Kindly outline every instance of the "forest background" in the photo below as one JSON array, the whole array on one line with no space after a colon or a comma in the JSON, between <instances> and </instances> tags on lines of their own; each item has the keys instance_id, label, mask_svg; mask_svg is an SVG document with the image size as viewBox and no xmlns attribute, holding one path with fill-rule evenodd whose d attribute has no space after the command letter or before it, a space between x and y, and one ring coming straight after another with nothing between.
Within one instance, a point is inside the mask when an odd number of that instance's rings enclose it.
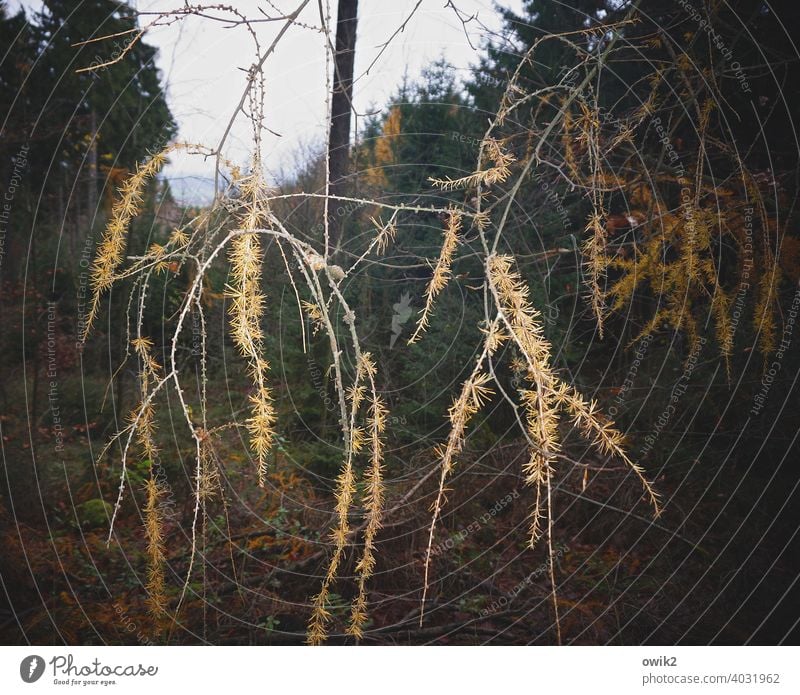
<instances>
[{"instance_id":1,"label":"forest background","mask_svg":"<svg viewBox=\"0 0 800 695\"><path fill-rule=\"evenodd\" d=\"M540 313L555 367L612 418L663 502L657 519L631 470L581 442L564 420L563 458L553 472L552 546L529 545L531 487L525 484L528 447L514 408L496 392L469 428L431 549L427 548L431 506L437 498L437 446L447 437L450 402L472 369L485 325L478 234L468 229L459 240L423 340L411 342L448 222L443 214L397 214L388 249L347 274L341 290L357 311L359 340L379 366L380 393L388 409L384 464L386 513L377 543L363 643L546 644L557 640L576 644L776 643L796 636L798 495L797 312L800 307L800 238L797 230L799 57L789 29L799 27L795 2L638 2L578 0L567 4L533 0L519 16L501 9L503 31L476 49L476 67L465 80L443 59L398 85L391 100L368 118L349 148L343 198L327 212L341 239L334 260L346 269L366 252L387 215L366 200L407 207L479 205L474 189L434 184L472 175L488 128L512 88L530 96L495 133L515 175L497 185L515 194L504 221L504 239ZM264 348L271 364L277 434L264 487L255 486L256 464L242 428L230 427L219 436L217 492L204 499L201 544L193 561L194 443L175 423L178 404L165 392L158 409L166 605L179 610L167 624L152 617L152 560L143 526L153 461L141 459L127 469L128 490L107 546L121 468L119 450L101 451L139 403L138 375L125 317L133 279L123 280L106 296L90 337L81 342L92 290L90 267L125 179L178 135L146 34L114 65L83 71L108 45L81 42L137 29L143 20L122 3L95 0L44 3L42 12L13 12L0 4L0 284L0 422L4 466L0 480L0 639L7 643L149 643L302 644L331 545L342 446L329 349L313 336L313 315L298 321L294 292L279 257L268 256L262 277ZM207 381L213 419L244 423L254 384L229 334L228 267L212 264L204 282L204 324L193 323L179 339L180 370ZM313 244L322 242L326 209L318 195L326 191L326 152L323 145L304 152L296 168L269 183L285 227ZM126 255L140 258L205 211L177 201L166 177L155 177L145 190L127 239ZM169 331L194 276L190 264L166 263L152 282L141 325L162 365L170 348ZM350 553L327 603L331 641L351 643L346 628L357 583L356 553ZM593 105L564 97L583 80L586 56L599 55L613 33L622 38L596 79ZM535 155L550 162L520 171L557 112L560 128ZM692 182L693 225L684 224L684 178ZM432 576L420 623L426 556ZM512 370L499 380L513 391L522 377Z\"/></svg>"}]
</instances>

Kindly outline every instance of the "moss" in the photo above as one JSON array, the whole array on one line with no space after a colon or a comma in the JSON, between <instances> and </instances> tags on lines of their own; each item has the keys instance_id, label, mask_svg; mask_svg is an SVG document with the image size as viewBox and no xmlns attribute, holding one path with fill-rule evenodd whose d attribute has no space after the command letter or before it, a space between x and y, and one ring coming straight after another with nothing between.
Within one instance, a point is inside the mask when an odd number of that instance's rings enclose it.
<instances>
[{"instance_id":1,"label":"moss","mask_svg":"<svg viewBox=\"0 0 800 695\"><path fill-rule=\"evenodd\" d=\"M79 522L82 527L89 528L95 528L104 526L109 524L113 509L112 505L102 499L96 498L87 501L77 506L76 511Z\"/></svg>"}]
</instances>

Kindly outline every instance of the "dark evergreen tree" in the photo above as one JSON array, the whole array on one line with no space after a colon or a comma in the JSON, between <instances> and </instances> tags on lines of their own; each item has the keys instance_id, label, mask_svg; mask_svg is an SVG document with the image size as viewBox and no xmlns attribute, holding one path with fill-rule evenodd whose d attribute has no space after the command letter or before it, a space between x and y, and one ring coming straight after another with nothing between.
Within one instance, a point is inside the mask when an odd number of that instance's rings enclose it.
<instances>
[{"instance_id":1,"label":"dark evergreen tree","mask_svg":"<svg viewBox=\"0 0 800 695\"><path fill-rule=\"evenodd\" d=\"M67 265L72 265L80 244L78 229L87 233L102 220L111 194L122 175L151 152L160 149L175 136L177 128L166 101L155 62L156 49L141 40L131 43L138 31L136 14L129 5L109 0L50 0L28 18L22 10L10 17L4 9L0 15L0 33L9 49L0 63L0 126L3 132L0 147L0 172L6 182L11 177L20 147L26 148L25 174L21 179L14 211L17 229L28 224L37 232L31 249L54 236L47 230L56 230ZM7 248L10 266L18 266L20 246L10 241Z\"/></svg>"}]
</instances>

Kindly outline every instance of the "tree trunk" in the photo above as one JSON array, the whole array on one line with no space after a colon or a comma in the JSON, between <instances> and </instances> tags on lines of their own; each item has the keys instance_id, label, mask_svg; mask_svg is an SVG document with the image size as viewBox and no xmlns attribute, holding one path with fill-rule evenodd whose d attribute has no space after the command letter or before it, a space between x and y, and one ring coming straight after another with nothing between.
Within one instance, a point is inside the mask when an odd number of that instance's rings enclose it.
<instances>
[{"instance_id":1,"label":"tree trunk","mask_svg":"<svg viewBox=\"0 0 800 695\"><path fill-rule=\"evenodd\" d=\"M349 156L353 82L358 0L338 0L334 63L334 76L331 103L331 117L328 152L329 164L329 188L331 196L340 196L345 194L349 164ZM334 198L330 203L329 220L330 246L334 254L339 250L341 243L342 218L334 212L342 205Z\"/></svg>"}]
</instances>

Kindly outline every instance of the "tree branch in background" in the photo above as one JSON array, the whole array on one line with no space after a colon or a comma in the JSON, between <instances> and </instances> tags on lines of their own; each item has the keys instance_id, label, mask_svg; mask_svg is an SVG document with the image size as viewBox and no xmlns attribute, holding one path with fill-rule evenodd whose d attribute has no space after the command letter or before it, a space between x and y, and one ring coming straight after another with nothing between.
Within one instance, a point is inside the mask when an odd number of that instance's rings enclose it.
<instances>
[{"instance_id":1,"label":"tree branch in background","mask_svg":"<svg viewBox=\"0 0 800 695\"><path fill-rule=\"evenodd\" d=\"M334 77L331 101L331 116L328 147L329 171L329 193L333 196L339 196L345 193L350 158L349 157L353 81L357 20L358 0L338 0L334 63ZM341 244L342 220L334 214L330 219L329 229L331 249L335 254Z\"/></svg>"}]
</instances>

